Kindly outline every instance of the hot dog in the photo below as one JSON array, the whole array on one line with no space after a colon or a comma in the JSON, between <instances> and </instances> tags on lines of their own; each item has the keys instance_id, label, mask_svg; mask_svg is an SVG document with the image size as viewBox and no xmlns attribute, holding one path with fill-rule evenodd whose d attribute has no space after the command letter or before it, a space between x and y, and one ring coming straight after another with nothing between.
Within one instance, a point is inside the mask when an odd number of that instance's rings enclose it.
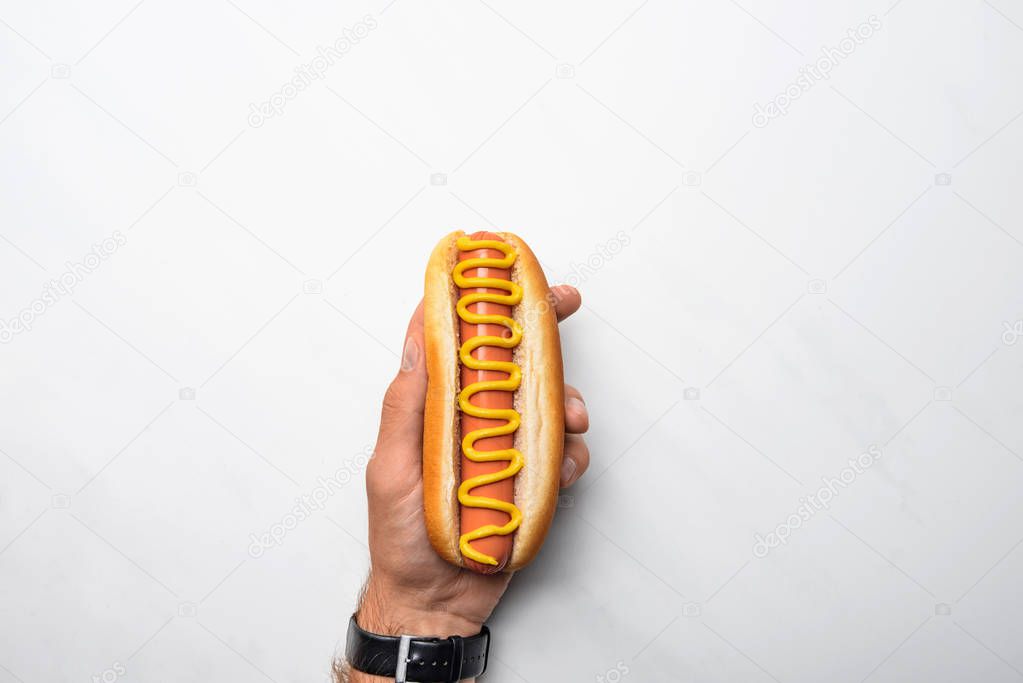
<instances>
[{"instance_id":1,"label":"hot dog","mask_svg":"<svg viewBox=\"0 0 1023 683\"><path fill-rule=\"evenodd\" d=\"M541 547L556 506L564 433L562 360L555 313L549 299L547 282L531 250L514 234L481 232L467 236L457 231L442 239L431 256L426 275L424 319L428 385L424 422L424 509L428 534L435 549L447 562L482 573L513 571L530 562Z\"/></svg>"}]
</instances>

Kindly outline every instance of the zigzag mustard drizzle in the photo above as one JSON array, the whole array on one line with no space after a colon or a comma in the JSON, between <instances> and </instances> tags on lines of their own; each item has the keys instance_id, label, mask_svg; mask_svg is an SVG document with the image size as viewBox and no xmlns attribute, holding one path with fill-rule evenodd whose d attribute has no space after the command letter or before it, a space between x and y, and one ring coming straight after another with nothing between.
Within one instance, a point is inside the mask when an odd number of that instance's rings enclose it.
<instances>
[{"instance_id":1,"label":"zigzag mustard drizzle","mask_svg":"<svg viewBox=\"0 0 1023 683\"><path fill-rule=\"evenodd\" d=\"M515 261L516 253L511 245L497 240L474 240L462 235L456 242L458 250L494 249L504 253L504 258L471 258L458 262L453 271L453 280L460 289L487 288L505 290L507 294L472 292L464 295L457 302L456 310L459 317L468 324L500 324L511 332L511 337L476 336L464 341L459 350L460 361L469 369L504 372L509 376L505 379L475 382L462 388L458 398L460 409L469 416L507 421L503 425L478 429L465 434L462 440L462 451L469 460L476 462L508 461L508 466L498 472L476 476L462 482L458 490L458 499L463 506L496 510L507 513L511 519L503 525L486 525L460 535L459 546L464 556L482 564L497 565L498 561L493 557L477 551L469 545L471 541L495 535L509 535L521 525L522 513L515 504L488 497L471 495L470 491L477 487L510 478L520 471L524 463L523 455L515 448L492 451L479 451L473 446L478 439L514 434L520 424L520 415L513 409L482 408L471 403L471 396L482 391L516 391L521 384L521 370L515 362L476 359L471 355L472 351L482 346L513 348L521 341L522 327L512 318L497 314L479 314L469 311L468 307L478 302L487 302L513 306L522 302L522 290L519 284L500 278L465 277L465 271L478 268L509 269Z\"/></svg>"}]
</instances>

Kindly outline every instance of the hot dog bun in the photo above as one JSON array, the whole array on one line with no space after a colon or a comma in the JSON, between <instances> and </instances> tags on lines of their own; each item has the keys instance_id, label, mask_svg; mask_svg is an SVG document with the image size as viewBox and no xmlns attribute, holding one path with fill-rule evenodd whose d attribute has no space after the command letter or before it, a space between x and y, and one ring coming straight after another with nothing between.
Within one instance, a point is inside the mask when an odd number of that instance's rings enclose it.
<instances>
[{"instance_id":1,"label":"hot dog bun","mask_svg":"<svg viewBox=\"0 0 1023 683\"><path fill-rule=\"evenodd\" d=\"M555 512L564 442L564 389L562 360L556 315L545 276L529 247L513 233L499 232L500 239L512 246L516 255L510 278L522 288L522 301L513 307L512 317L522 328L521 342L513 349L513 360L522 370L522 382L514 394L514 405L522 420L514 435L514 447L523 454L524 466L514 477L514 503L522 513L521 525L513 532L512 556L502 570L512 572L528 564L539 551ZM451 275L460 255L456 242L464 233L458 231L445 236L433 250L426 270L424 308L425 339L428 385L424 419L423 479L425 520L430 541L440 556L456 566L469 566L460 549L460 504L457 493L461 481L460 384L458 290Z\"/></svg>"}]
</instances>

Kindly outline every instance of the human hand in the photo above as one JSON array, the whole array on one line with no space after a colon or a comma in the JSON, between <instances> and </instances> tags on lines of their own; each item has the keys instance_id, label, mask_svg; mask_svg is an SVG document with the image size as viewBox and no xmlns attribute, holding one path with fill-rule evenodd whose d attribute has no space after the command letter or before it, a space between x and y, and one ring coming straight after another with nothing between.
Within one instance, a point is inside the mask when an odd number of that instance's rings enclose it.
<instances>
[{"instance_id":1,"label":"human hand","mask_svg":"<svg viewBox=\"0 0 1023 683\"><path fill-rule=\"evenodd\" d=\"M511 574L483 575L448 564L434 550L429 541L424 520L422 485L423 414L427 387L424 347L423 306L421 302L409 323L400 371L385 394L375 453L367 469L366 480L368 499L371 570L356 617L361 628L380 634L396 635L404 633L427 637L468 636L478 633L507 587ZM588 427L588 413L578 390L566 384L565 442L560 486L570 486L587 470L590 453L581 435ZM551 297L559 322L575 312L582 303L577 289L563 285L551 289Z\"/></svg>"}]
</instances>

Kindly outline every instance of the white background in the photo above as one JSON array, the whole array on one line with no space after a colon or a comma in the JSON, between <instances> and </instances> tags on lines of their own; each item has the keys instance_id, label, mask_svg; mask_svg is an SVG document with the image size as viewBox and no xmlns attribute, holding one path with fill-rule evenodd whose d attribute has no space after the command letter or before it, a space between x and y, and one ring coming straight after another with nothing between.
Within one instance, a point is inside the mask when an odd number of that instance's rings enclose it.
<instances>
[{"instance_id":1,"label":"white background","mask_svg":"<svg viewBox=\"0 0 1023 683\"><path fill-rule=\"evenodd\" d=\"M1011 0L724 1L524 2L501 1L304 3L215 0L71 2L0 3L0 314L9 330L0 349L0 681L256 681L323 681L368 565L360 456L374 440L379 399L392 374L431 245L450 229L509 228L529 240L553 280L579 283L586 303L562 328L569 380L585 391L591 414L592 469L564 502L541 558L517 578L492 621L496 639L489 681L1016 681L1023 678L1023 424L1023 346L1012 326L1023 317L1023 7ZM360 20L375 25L359 43L258 128L250 125L250 105L266 100ZM872 14L882 26L763 128L751 116ZM763 558L754 556L754 535L770 533L872 443L882 456ZM251 539L285 520L296 499L339 470L356 476L258 559L249 554ZM10 322L115 230L127 240L64 296L32 313L31 331L9 332Z\"/></svg>"}]
</instances>

